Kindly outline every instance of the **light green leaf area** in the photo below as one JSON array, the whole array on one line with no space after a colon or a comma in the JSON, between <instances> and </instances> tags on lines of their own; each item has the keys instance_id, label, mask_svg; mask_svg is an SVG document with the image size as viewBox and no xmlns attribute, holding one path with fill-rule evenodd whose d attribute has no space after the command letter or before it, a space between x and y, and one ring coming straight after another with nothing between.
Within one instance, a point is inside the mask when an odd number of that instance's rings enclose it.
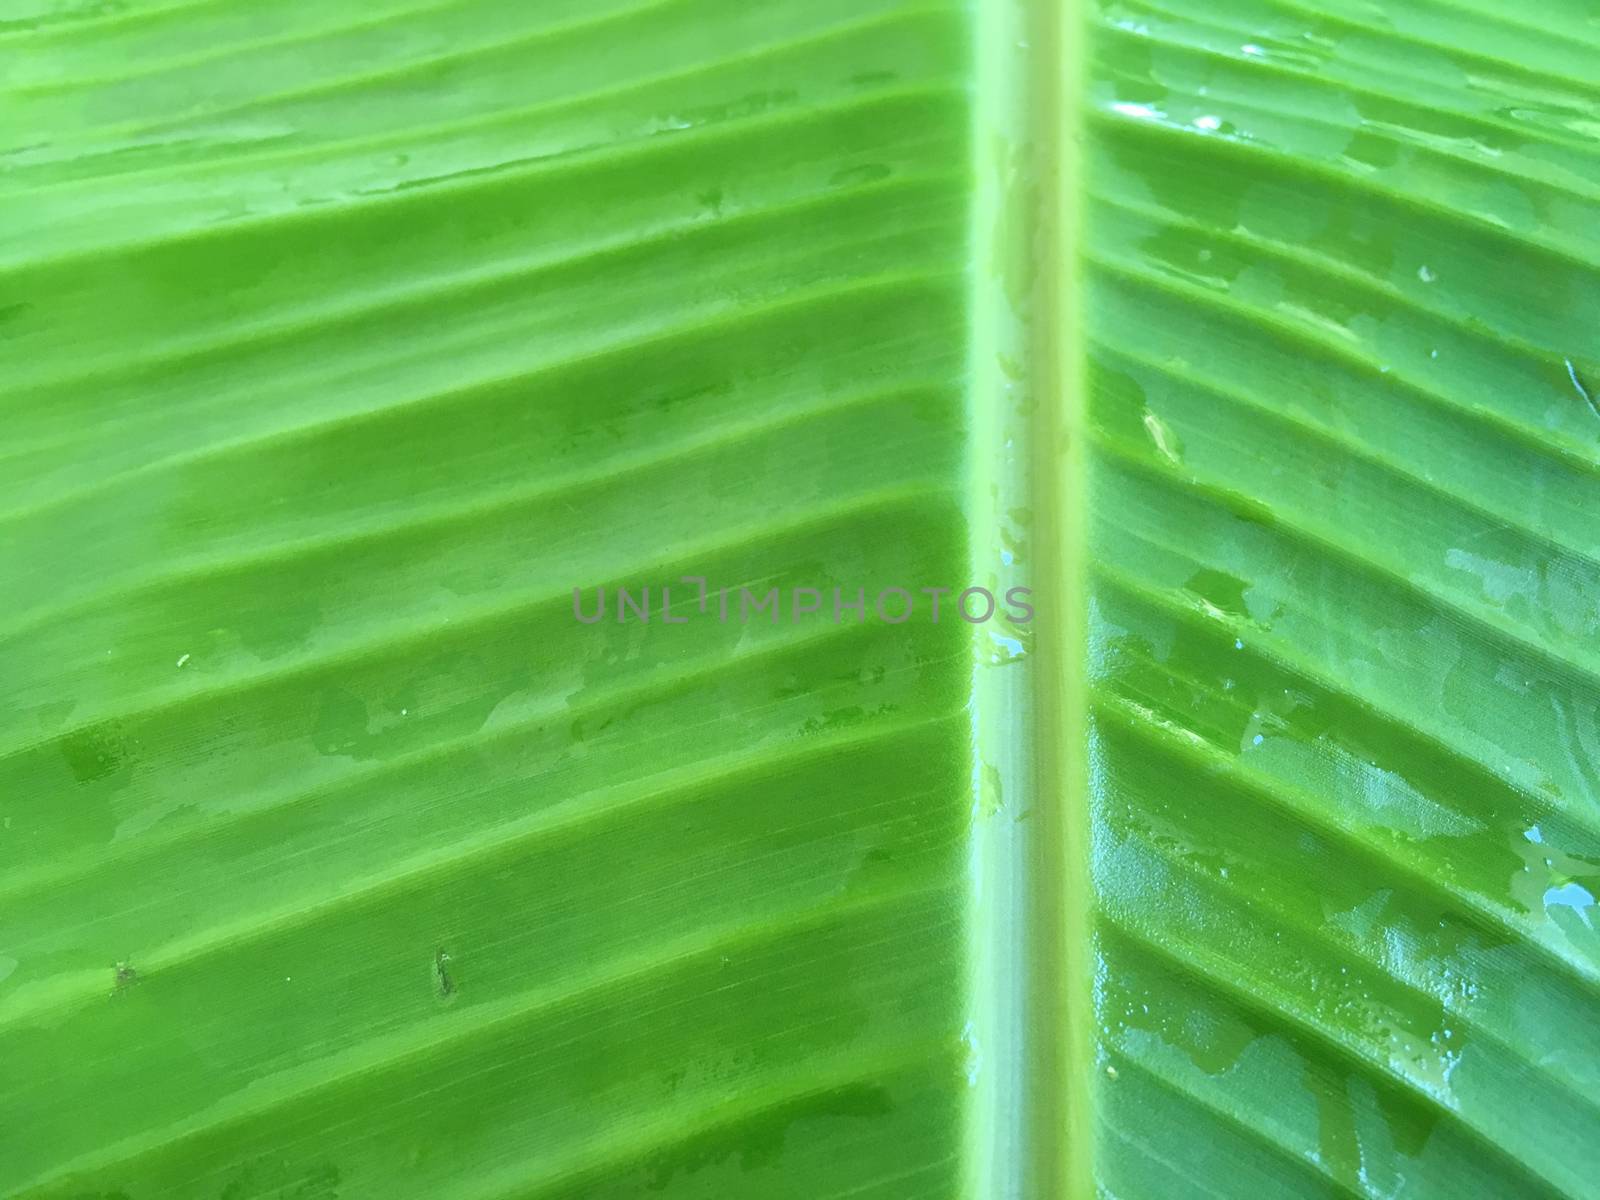
<instances>
[{"instance_id":1,"label":"light green leaf area","mask_svg":"<svg viewBox=\"0 0 1600 1200\"><path fill-rule=\"evenodd\" d=\"M1600 15L1587 0L1220 0L447 0L0 0L0 1195L28 1200L619 1200L1600 1197L1600 139ZM1034 623L960 621L953 592L1033 588ZM940 619L885 620L871 601L884 588L951 588ZM617 588L652 591L652 621L616 619ZM782 595L781 619L743 610L740 589ZM606 588L611 611L586 625L572 606Z\"/></svg>"}]
</instances>

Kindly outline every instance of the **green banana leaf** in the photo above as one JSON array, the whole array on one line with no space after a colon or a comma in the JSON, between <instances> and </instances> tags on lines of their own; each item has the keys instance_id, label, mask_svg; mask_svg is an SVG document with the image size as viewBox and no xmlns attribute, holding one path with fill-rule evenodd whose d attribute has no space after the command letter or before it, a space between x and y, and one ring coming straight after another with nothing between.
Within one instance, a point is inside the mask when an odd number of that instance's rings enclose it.
<instances>
[{"instance_id":1,"label":"green banana leaf","mask_svg":"<svg viewBox=\"0 0 1600 1200\"><path fill-rule=\"evenodd\" d=\"M2 0L0 50L0 1195L26 1200L324 1200L1445 1198L1600 1197L1600 8L1584 0L464 0Z\"/></svg>"}]
</instances>

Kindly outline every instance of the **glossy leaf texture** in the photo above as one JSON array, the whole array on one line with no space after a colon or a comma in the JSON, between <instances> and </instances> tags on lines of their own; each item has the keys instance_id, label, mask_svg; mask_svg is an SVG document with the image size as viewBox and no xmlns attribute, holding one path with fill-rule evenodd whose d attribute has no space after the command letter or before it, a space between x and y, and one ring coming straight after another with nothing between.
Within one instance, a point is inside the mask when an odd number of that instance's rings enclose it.
<instances>
[{"instance_id":1,"label":"glossy leaf texture","mask_svg":"<svg viewBox=\"0 0 1600 1200\"><path fill-rule=\"evenodd\" d=\"M1600 911L1600 654L1600 414L1584 393L1600 362L1598 11L1588 4L1230 0L1214 5L1110 0L1093 13L1084 185L1088 412L1089 650L1100 1185L1110 1196L1594 1196L1600 1188Z\"/></svg>"},{"instance_id":2,"label":"glossy leaf texture","mask_svg":"<svg viewBox=\"0 0 1600 1200\"><path fill-rule=\"evenodd\" d=\"M166 0L96 5L9 0L0 14L0 1048L0 1194L33 1200L523 1198L1588 1197L1600 1189L1600 698L1599 377L1600 21L1580 0L1536 10L1491 0L1014 3L1010 0ZM1034 587L1037 622L887 621L871 605L882 588ZM823 592L820 614L743 612L738 589ZM655 620L617 620L617 588L652 589ZM613 608L592 626L572 606L606 588Z\"/></svg>"}]
</instances>

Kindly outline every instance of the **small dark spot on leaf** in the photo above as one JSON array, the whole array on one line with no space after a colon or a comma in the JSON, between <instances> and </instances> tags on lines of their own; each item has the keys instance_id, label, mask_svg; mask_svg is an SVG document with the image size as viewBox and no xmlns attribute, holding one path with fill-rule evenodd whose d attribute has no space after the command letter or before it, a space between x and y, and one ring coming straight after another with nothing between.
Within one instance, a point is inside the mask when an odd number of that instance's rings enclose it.
<instances>
[{"instance_id":1,"label":"small dark spot on leaf","mask_svg":"<svg viewBox=\"0 0 1600 1200\"><path fill-rule=\"evenodd\" d=\"M893 172L887 164L869 164L839 170L830 179L831 186L865 185L889 177Z\"/></svg>"},{"instance_id":2,"label":"small dark spot on leaf","mask_svg":"<svg viewBox=\"0 0 1600 1200\"><path fill-rule=\"evenodd\" d=\"M434 962L434 969L435 981L438 992L441 997L451 997L455 992L455 984L449 968L451 957L444 949L439 949L436 954Z\"/></svg>"},{"instance_id":3,"label":"small dark spot on leaf","mask_svg":"<svg viewBox=\"0 0 1600 1200\"><path fill-rule=\"evenodd\" d=\"M109 777L122 766L126 755L125 748L112 729L102 726L81 730L61 741L61 752L75 779L83 784Z\"/></svg>"}]
</instances>

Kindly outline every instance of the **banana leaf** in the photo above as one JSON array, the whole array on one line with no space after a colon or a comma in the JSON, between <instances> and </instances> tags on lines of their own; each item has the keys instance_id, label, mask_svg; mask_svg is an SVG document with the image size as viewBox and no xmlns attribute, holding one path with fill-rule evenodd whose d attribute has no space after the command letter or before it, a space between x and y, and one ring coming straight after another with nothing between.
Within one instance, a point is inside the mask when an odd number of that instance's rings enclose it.
<instances>
[{"instance_id":1,"label":"banana leaf","mask_svg":"<svg viewBox=\"0 0 1600 1200\"><path fill-rule=\"evenodd\" d=\"M3 0L0 29L0 1195L26 1200L348 1200L1442 1198L1600 1197L1600 74L1600 10L1582 0L585 0Z\"/></svg>"}]
</instances>

